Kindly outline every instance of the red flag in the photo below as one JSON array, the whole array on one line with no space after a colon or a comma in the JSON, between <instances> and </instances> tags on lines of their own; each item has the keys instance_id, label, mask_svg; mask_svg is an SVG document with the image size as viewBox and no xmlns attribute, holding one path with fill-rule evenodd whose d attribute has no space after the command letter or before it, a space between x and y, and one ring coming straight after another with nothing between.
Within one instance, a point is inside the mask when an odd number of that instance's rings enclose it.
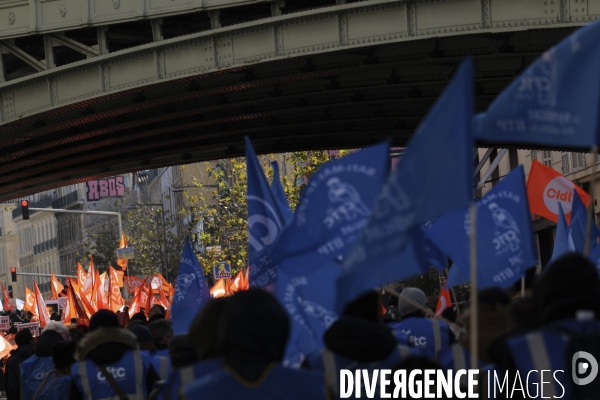
<instances>
[{"instance_id":1,"label":"red flag","mask_svg":"<svg viewBox=\"0 0 600 400\"><path fill-rule=\"evenodd\" d=\"M106 298L106 293L99 274L97 270L95 270L94 282L93 299L95 303L96 310L105 309L109 309L108 305L108 301Z\"/></svg>"},{"instance_id":2,"label":"red flag","mask_svg":"<svg viewBox=\"0 0 600 400\"><path fill-rule=\"evenodd\" d=\"M161 305L166 309L169 309L170 307L169 301L168 301L166 297L163 289L162 286L159 289L160 301Z\"/></svg>"},{"instance_id":3,"label":"red flag","mask_svg":"<svg viewBox=\"0 0 600 400\"><path fill-rule=\"evenodd\" d=\"M244 276L243 271L240 270L232 280L230 280L230 283L227 289L230 294L232 294L238 291L239 290L245 290L241 288L244 284Z\"/></svg>"},{"instance_id":4,"label":"red flag","mask_svg":"<svg viewBox=\"0 0 600 400\"><path fill-rule=\"evenodd\" d=\"M27 286L25 289L26 291L24 304L23 309L23 311L28 311L37 316L38 312L37 305L34 292L32 292Z\"/></svg>"},{"instance_id":5,"label":"red flag","mask_svg":"<svg viewBox=\"0 0 600 400\"><path fill-rule=\"evenodd\" d=\"M573 197L573 191L576 190L582 201L587 207L590 203L590 196L581 188L552 168L534 160L532 164L526 186L529 203L530 211L546 218L554 222L558 222L558 204L560 201L567 222L570 222Z\"/></svg>"},{"instance_id":6,"label":"red flag","mask_svg":"<svg viewBox=\"0 0 600 400\"><path fill-rule=\"evenodd\" d=\"M145 288L147 297L146 296L145 309L145 313L146 317L147 317L153 302L154 296L152 288L152 281L149 281Z\"/></svg>"},{"instance_id":7,"label":"red flag","mask_svg":"<svg viewBox=\"0 0 600 400\"><path fill-rule=\"evenodd\" d=\"M50 320L50 317L44 301L38 287L36 282L34 281L35 298L38 311L38 317L40 325L43 329L47 325Z\"/></svg>"},{"instance_id":8,"label":"red flag","mask_svg":"<svg viewBox=\"0 0 600 400\"><path fill-rule=\"evenodd\" d=\"M435 313L436 316L440 316L445 309L448 308L452 307L452 303L449 290L445 288L447 287L445 282L440 293L440 296L437 305Z\"/></svg>"},{"instance_id":9,"label":"red flag","mask_svg":"<svg viewBox=\"0 0 600 400\"><path fill-rule=\"evenodd\" d=\"M118 283L118 272L113 267L109 266L109 273L107 274L109 281L108 285L110 294L109 299L110 308L113 312L117 312L124 304L124 303Z\"/></svg>"},{"instance_id":10,"label":"red flag","mask_svg":"<svg viewBox=\"0 0 600 400\"><path fill-rule=\"evenodd\" d=\"M3 308L5 311L9 311L13 309L14 308L12 304L9 292L8 292L4 286L0 283L1 287L2 285L3 304Z\"/></svg>"},{"instance_id":11,"label":"red flag","mask_svg":"<svg viewBox=\"0 0 600 400\"><path fill-rule=\"evenodd\" d=\"M140 311L140 306L145 303L142 303L142 294L143 290L142 289L145 285L148 278L148 276L146 276L146 277L143 281L142 285L138 290L136 287L134 296L130 304L129 309L129 316L130 318L136 313Z\"/></svg>"},{"instance_id":12,"label":"red flag","mask_svg":"<svg viewBox=\"0 0 600 400\"><path fill-rule=\"evenodd\" d=\"M85 272L83 269L83 268L79 262L77 264L77 282L76 282L80 288L83 288L85 284L87 277Z\"/></svg>"},{"instance_id":13,"label":"red flag","mask_svg":"<svg viewBox=\"0 0 600 400\"><path fill-rule=\"evenodd\" d=\"M134 295L136 292L135 288L140 288L143 284L144 280L134 276L128 277L129 276L124 276L123 278L127 291L130 295Z\"/></svg>"}]
</instances>

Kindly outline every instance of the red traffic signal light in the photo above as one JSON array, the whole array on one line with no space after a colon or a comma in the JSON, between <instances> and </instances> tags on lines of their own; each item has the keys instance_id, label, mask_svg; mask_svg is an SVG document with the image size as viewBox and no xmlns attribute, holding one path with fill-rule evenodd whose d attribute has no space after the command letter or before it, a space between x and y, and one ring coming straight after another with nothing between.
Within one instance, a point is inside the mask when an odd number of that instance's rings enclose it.
<instances>
[{"instance_id":1,"label":"red traffic signal light","mask_svg":"<svg viewBox=\"0 0 600 400\"><path fill-rule=\"evenodd\" d=\"M16 268L14 267L13 267L10 269L12 282L16 282L17 280Z\"/></svg>"},{"instance_id":2,"label":"red traffic signal light","mask_svg":"<svg viewBox=\"0 0 600 400\"><path fill-rule=\"evenodd\" d=\"M26 199L22 200L21 201L21 208L23 220L27 220L29 219L29 215L28 200L24 200Z\"/></svg>"}]
</instances>

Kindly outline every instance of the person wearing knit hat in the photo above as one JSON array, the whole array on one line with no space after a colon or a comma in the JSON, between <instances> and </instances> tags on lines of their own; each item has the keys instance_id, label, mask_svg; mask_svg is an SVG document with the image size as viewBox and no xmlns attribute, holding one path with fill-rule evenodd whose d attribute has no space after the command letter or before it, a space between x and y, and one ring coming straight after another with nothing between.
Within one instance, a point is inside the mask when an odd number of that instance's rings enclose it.
<instances>
[{"instance_id":1,"label":"person wearing knit hat","mask_svg":"<svg viewBox=\"0 0 600 400\"><path fill-rule=\"evenodd\" d=\"M64 399L68 397L71 383L70 370L71 365L75 362L74 356L77 343L69 341L56 342L52 347L52 358L55 368L47 373L34 395L32 400L43 400Z\"/></svg>"},{"instance_id":2,"label":"person wearing knit hat","mask_svg":"<svg viewBox=\"0 0 600 400\"><path fill-rule=\"evenodd\" d=\"M72 382L69 393L69 400L73 400L97 398L117 398L120 390L131 399L146 398L152 389L155 382L159 380L157 373L151 364L149 355L140 352L136 336L131 332L121 327L116 314L109 310L99 310L90 318L89 333L78 343L75 355L77 363L72 366L71 371ZM113 373L114 382L105 378L104 366L109 371L120 371L116 377Z\"/></svg>"},{"instance_id":3,"label":"person wearing knit hat","mask_svg":"<svg viewBox=\"0 0 600 400\"><path fill-rule=\"evenodd\" d=\"M406 336L408 337L409 345L422 351L424 356L435 359L441 351L449 347L454 341L454 336L449 327L445 322L434 319L426 318L425 314L422 310L427 308L427 297L421 289L417 288L404 288L398 300L398 310L402 318L401 322L389 325L400 342Z\"/></svg>"},{"instance_id":4,"label":"person wearing knit hat","mask_svg":"<svg viewBox=\"0 0 600 400\"><path fill-rule=\"evenodd\" d=\"M555 371L562 370L563 374L555 374L549 383L543 384L544 396L567 399L588 399L597 398L600 391L600 379L592 379L591 382L574 384L572 377L584 380L585 374L581 375L582 360L591 363L590 358L574 357L583 352L596 359L600 359L600 352L597 345L600 341L600 279L596 268L585 256L575 253L568 253L559 258L547 267L534 286L534 298L540 314L541 326L529 333L508 339L509 354L505 365L498 366L508 371L515 370L522 374L534 365ZM536 373L528 383L542 386ZM539 365L540 360L548 360L544 365ZM593 367L587 377L595 373Z\"/></svg>"}]
</instances>

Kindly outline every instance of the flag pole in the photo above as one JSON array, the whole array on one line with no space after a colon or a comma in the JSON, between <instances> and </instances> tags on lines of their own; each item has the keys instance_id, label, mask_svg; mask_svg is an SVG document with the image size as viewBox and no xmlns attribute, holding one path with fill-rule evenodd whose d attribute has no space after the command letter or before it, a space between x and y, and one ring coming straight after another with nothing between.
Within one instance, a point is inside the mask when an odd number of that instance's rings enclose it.
<instances>
[{"instance_id":1,"label":"flag pole","mask_svg":"<svg viewBox=\"0 0 600 400\"><path fill-rule=\"evenodd\" d=\"M521 278L521 297L525 297L525 278L523 278L525 277Z\"/></svg>"},{"instance_id":2,"label":"flag pole","mask_svg":"<svg viewBox=\"0 0 600 400\"><path fill-rule=\"evenodd\" d=\"M477 251L476 246L477 242L476 237L476 228L477 206L474 202L470 207L469 213L470 213L470 262L471 284L470 326L470 344L471 366L472 369L476 369L478 364L478 302L477 279Z\"/></svg>"},{"instance_id":3,"label":"flag pole","mask_svg":"<svg viewBox=\"0 0 600 400\"><path fill-rule=\"evenodd\" d=\"M596 176L597 170L597 166L598 146L594 145L592 149L593 158L592 169L592 177L590 185L590 189L592 202L589 206L589 209L587 213L586 234L585 242L584 253L586 257L589 255L591 244L590 238L592 225L593 221L592 220L594 213L594 197Z\"/></svg>"},{"instance_id":4,"label":"flag pole","mask_svg":"<svg viewBox=\"0 0 600 400\"><path fill-rule=\"evenodd\" d=\"M457 298L455 294L454 287L453 287L449 289L451 299L456 308L457 318L457 320L460 315L460 310L458 305ZM444 270L444 274L447 282L448 275L449 273L449 269L447 266Z\"/></svg>"}]
</instances>

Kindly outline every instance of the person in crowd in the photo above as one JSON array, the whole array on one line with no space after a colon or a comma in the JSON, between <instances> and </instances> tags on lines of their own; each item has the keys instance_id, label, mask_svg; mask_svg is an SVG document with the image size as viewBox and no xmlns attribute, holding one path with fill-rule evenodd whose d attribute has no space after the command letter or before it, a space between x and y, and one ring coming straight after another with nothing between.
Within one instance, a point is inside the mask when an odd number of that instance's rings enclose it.
<instances>
[{"instance_id":1,"label":"person in crowd","mask_svg":"<svg viewBox=\"0 0 600 400\"><path fill-rule=\"evenodd\" d=\"M493 342L508 332L508 326L509 308L512 301L505 290L497 287L492 287L480 291L478 295L478 358L481 362L480 367L491 364L491 361L488 352ZM471 368L470 346L471 338L471 310L470 308L461 314L462 324L464 331L460 338L459 342L455 343L441 351L439 355L439 359L442 369L451 370L467 369Z\"/></svg>"},{"instance_id":2,"label":"person in crowd","mask_svg":"<svg viewBox=\"0 0 600 400\"><path fill-rule=\"evenodd\" d=\"M190 327L189 334L174 336L169 345L169 352L172 370L163 388L159 390L158 398L166 400L174 400L178 398L179 389L220 366L222 362L218 359L222 354L218 347L218 326L225 310L230 301L231 297L223 297L210 300L202 309L194 319Z\"/></svg>"},{"instance_id":3,"label":"person in crowd","mask_svg":"<svg viewBox=\"0 0 600 400\"><path fill-rule=\"evenodd\" d=\"M33 348L33 337L28 329L23 329L16 334L15 341L18 347L16 354L11 357L7 362L6 375L6 388L7 400L21 400L21 375L20 368L21 364L31 356Z\"/></svg>"},{"instance_id":4,"label":"person in crowd","mask_svg":"<svg viewBox=\"0 0 600 400\"><path fill-rule=\"evenodd\" d=\"M249 290L238 292L229 299L230 303L225 309L218 327L218 338L217 347L222 353L222 365L208 373L203 378L185 386L181 390L182 397L189 400L202 398L245 399L281 398L290 399L326 399L326 391L322 374L309 371L286 368L281 365L290 329L290 324L286 313L276 299L268 292L256 289Z\"/></svg>"},{"instance_id":5,"label":"person in crowd","mask_svg":"<svg viewBox=\"0 0 600 400\"><path fill-rule=\"evenodd\" d=\"M552 262L544 271L534 288L534 296L540 317L540 327L524 335L507 338L510 357L501 367L508 371L518 370L523 377L531 370L541 370L564 371L556 374L549 379L540 381L538 376L533 376L528 380L529 390L536 390L535 385L539 385L539 389L546 396L568 400L575 400L596 398L600 392L600 380L594 379L590 382L574 384L573 377L581 375L580 367L586 359L574 357L584 352L599 360L600 354L598 344L600 340L600 279L596 268L585 256L575 253L568 253Z\"/></svg>"},{"instance_id":6,"label":"person in crowd","mask_svg":"<svg viewBox=\"0 0 600 400\"><path fill-rule=\"evenodd\" d=\"M108 310L99 310L90 318L89 332L78 345L76 352L76 363L71 366L71 375L72 381L69 393L69 400L93 400L109 398L122 398L126 396L130 400L141 400L146 398L155 383L159 378L151 364L148 356L140 352L136 337L133 333L121 327L115 313ZM109 371L119 371L113 374Z\"/></svg>"},{"instance_id":7,"label":"person in crowd","mask_svg":"<svg viewBox=\"0 0 600 400\"><path fill-rule=\"evenodd\" d=\"M31 399L38 389L48 372L55 369L55 366L52 357L52 347L55 343L62 342L70 339L68 328L61 323L54 321L50 321L46 326L37 340L33 348L33 356L24 361L21 365L21 395L22 399Z\"/></svg>"},{"instance_id":8,"label":"person in crowd","mask_svg":"<svg viewBox=\"0 0 600 400\"><path fill-rule=\"evenodd\" d=\"M149 323L148 327L153 337L155 346L157 351L157 355L162 356L169 356L169 341L173 338L174 334L171 321L166 320L164 319L156 319Z\"/></svg>"},{"instance_id":9,"label":"person in crowd","mask_svg":"<svg viewBox=\"0 0 600 400\"><path fill-rule=\"evenodd\" d=\"M311 355L304 361L303 366L310 369L324 372L331 391L337 395L339 390L339 371L351 365L357 369L367 369L390 368L414 354L408 346L406 335L399 342L392 332L389 327L380 322L380 302L378 293L374 291L365 294L347 305L339 319L334 322L325 333L323 339L326 347L319 352Z\"/></svg>"},{"instance_id":10,"label":"person in crowd","mask_svg":"<svg viewBox=\"0 0 600 400\"><path fill-rule=\"evenodd\" d=\"M71 366L75 361L75 355L76 343L72 341L56 342L52 347L52 358L55 369L48 372L33 396L31 400L62 400L67 398L69 393L71 382L70 370Z\"/></svg>"},{"instance_id":11,"label":"person in crowd","mask_svg":"<svg viewBox=\"0 0 600 400\"><path fill-rule=\"evenodd\" d=\"M70 340L76 343L79 343L84 336L83 332L79 329L75 328L70 328L72 329L69 329Z\"/></svg>"},{"instance_id":12,"label":"person in crowd","mask_svg":"<svg viewBox=\"0 0 600 400\"><path fill-rule=\"evenodd\" d=\"M154 304L150 309L148 313L148 323L150 323L156 320L162 319L166 318L165 317L166 312L164 307L158 304Z\"/></svg>"},{"instance_id":13,"label":"person in crowd","mask_svg":"<svg viewBox=\"0 0 600 400\"><path fill-rule=\"evenodd\" d=\"M158 354L155 345L153 336L149 328L141 324L137 324L131 327L126 328L136 335L135 336L141 351L149 357L150 361L161 380L167 380L170 370L170 365L168 356L162 356Z\"/></svg>"},{"instance_id":14,"label":"person in crowd","mask_svg":"<svg viewBox=\"0 0 600 400\"><path fill-rule=\"evenodd\" d=\"M141 321L144 325L147 325L147 319L143 310L142 308L142 310L132 315L131 320L130 318L130 323L137 320Z\"/></svg>"},{"instance_id":15,"label":"person in crowd","mask_svg":"<svg viewBox=\"0 0 600 400\"><path fill-rule=\"evenodd\" d=\"M401 339L405 335L408 337L409 345L423 352L423 355L435 360L442 349L448 348L455 341L454 336L448 325L444 322L436 319L427 318L422 309L427 307L427 297L421 289L415 288L404 288L398 301L398 309L402 318L400 322L390 325L397 337ZM415 304L422 306L418 308Z\"/></svg>"}]
</instances>

